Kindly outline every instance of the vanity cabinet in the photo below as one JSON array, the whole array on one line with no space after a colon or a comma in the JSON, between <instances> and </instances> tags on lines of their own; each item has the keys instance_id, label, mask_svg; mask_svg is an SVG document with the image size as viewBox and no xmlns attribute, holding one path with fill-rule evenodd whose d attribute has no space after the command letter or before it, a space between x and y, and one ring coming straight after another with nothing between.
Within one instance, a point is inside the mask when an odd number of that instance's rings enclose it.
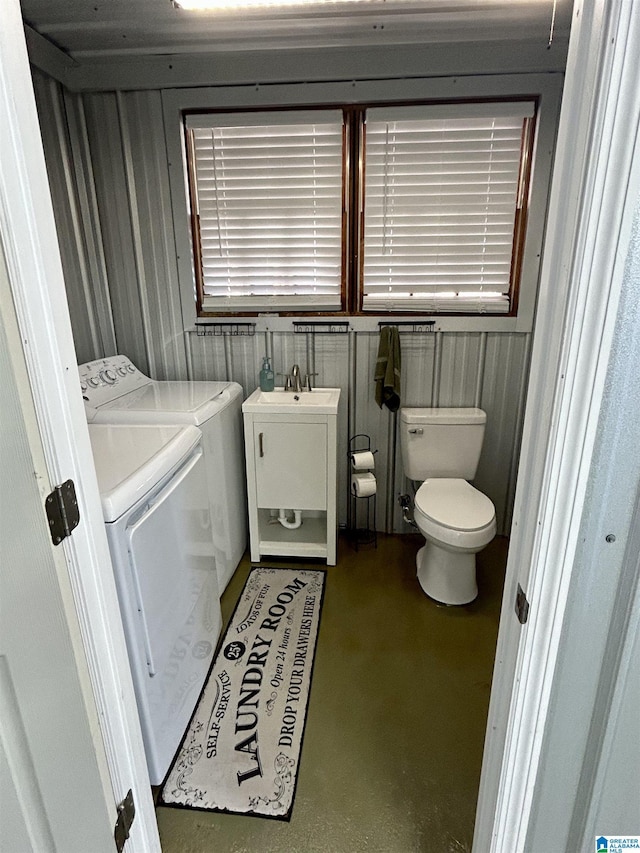
<instances>
[{"instance_id":1,"label":"vanity cabinet","mask_svg":"<svg viewBox=\"0 0 640 853\"><path fill-rule=\"evenodd\" d=\"M307 413L289 412L274 412L270 410L268 392L259 392L267 402L256 411L251 411L253 394L243 405L244 419L251 560L257 562L265 556L292 556L324 558L329 565L336 565L337 527L336 503L337 469L337 394L334 412ZM293 521L295 509L301 511L301 525L293 530L283 526L278 520L279 509L285 509L288 520Z\"/></svg>"}]
</instances>

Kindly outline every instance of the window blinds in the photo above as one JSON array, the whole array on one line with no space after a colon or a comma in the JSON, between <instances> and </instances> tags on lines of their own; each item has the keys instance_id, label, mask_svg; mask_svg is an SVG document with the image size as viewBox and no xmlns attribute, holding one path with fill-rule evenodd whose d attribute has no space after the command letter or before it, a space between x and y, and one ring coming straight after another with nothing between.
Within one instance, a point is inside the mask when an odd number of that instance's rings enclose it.
<instances>
[{"instance_id":1,"label":"window blinds","mask_svg":"<svg viewBox=\"0 0 640 853\"><path fill-rule=\"evenodd\" d=\"M367 112L363 289L363 310L442 312L508 312L514 229L520 169L524 118L533 115L534 103L455 104L418 108L372 109Z\"/></svg>"},{"instance_id":2,"label":"window blinds","mask_svg":"<svg viewBox=\"0 0 640 853\"><path fill-rule=\"evenodd\" d=\"M342 258L342 112L328 111L188 116L185 124L192 135L195 158L195 179L202 257L203 307L218 311L288 309L340 310L341 306Z\"/></svg>"}]
</instances>

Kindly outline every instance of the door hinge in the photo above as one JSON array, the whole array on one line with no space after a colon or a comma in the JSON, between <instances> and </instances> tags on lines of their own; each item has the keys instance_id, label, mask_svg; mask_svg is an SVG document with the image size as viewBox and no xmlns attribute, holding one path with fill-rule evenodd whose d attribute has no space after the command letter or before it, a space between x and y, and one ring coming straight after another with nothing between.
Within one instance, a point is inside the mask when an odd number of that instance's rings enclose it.
<instances>
[{"instance_id":1,"label":"door hinge","mask_svg":"<svg viewBox=\"0 0 640 853\"><path fill-rule=\"evenodd\" d=\"M114 830L114 839L118 853L122 851L126 842L130 835L130 829L135 817L135 805L132 790L130 789L124 800L117 806L118 815Z\"/></svg>"},{"instance_id":2,"label":"door hinge","mask_svg":"<svg viewBox=\"0 0 640 853\"><path fill-rule=\"evenodd\" d=\"M58 545L63 539L70 535L73 529L78 525L80 517L74 483L71 479L57 487L48 495L45 501L45 509L50 529L51 537L54 545Z\"/></svg>"},{"instance_id":3,"label":"door hinge","mask_svg":"<svg viewBox=\"0 0 640 853\"><path fill-rule=\"evenodd\" d=\"M525 593L519 583L518 585L515 606L515 611L521 624L525 624L527 622L530 606Z\"/></svg>"}]
</instances>

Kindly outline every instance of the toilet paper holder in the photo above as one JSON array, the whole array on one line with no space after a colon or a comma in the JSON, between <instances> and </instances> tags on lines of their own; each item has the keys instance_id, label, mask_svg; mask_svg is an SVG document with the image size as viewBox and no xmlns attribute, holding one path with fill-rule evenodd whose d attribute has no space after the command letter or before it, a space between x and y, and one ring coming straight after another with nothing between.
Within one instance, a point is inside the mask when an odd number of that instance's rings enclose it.
<instances>
[{"instance_id":1,"label":"toilet paper holder","mask_svg":"<svg viewBox=\"0 0 640 853\"><path fill-rule=\"evenodd\" d=\"M363 545L372 545L377 548L376 513L376 493L364 495L357 495L352 488L352 475L357 471L360 475L366 470L354 463L354 456L358 454L366 454L371 456L371 464L369 470L373 469L376 450L372 450L370 436L366 434L357 434L349 438L347 456L347 474L348 506L347 533L356 551Z\"/></svg>"}]
</instances>

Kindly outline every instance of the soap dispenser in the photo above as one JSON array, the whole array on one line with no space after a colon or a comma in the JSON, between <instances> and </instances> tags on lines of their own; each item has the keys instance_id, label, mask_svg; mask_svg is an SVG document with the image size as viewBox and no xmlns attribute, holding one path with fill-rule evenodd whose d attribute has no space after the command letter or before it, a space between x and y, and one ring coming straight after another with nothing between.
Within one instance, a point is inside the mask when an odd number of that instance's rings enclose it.
<instances>
[{"instance_id":1,"label":"soap dispenser","mask_svg":"<svg viewBox=\"0 0 640 853\"><path fill-rule=\"evenodd\" d=\"M271 367L269 357L265 356L263 360L263 364L259 376L260 389L263 391L274 391L274 372Z\"/></svg>"}]
</instances>

